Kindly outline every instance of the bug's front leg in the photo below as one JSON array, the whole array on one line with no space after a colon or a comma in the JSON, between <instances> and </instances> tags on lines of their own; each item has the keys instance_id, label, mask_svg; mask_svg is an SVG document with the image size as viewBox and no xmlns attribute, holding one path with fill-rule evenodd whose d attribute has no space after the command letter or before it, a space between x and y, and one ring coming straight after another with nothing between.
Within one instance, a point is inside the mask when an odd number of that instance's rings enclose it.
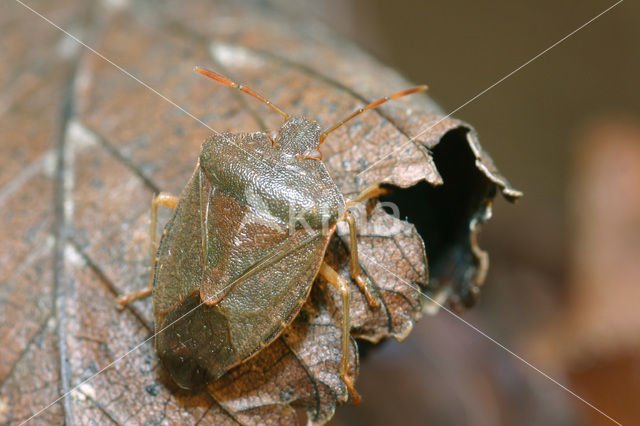
<instances>
[{"instance_id":1,"label":"bug's front leg","mask_svg":"<svg viewBox=\"0 0 640 426\"><path fill-rule=\"evenodd\" d=\"M329 265L324 260L318 273L323 277L341 293L343 309L342 328L342 352L339 370L340 377L344 382L352 398L352 402L356 404L360 402L360 397L355 388L352 378L348 375L349 371L349 345L351 336L350 333L350 292L348 282L341 276Z\"/></svg>"},{"instance_id":2,"label":"bug's front leg","mask_svg":"<svg viewBox=\"0 0 640 426\"><path fill-rule=\"evenodd\" d=\"M148 297L152 293L153 277L153 271L155 264L156 248L156 234L158 207L163 206L175 209L177 205L179 198L169 193L160 193L155 195L152 201L150 237L150 257L151 269L149 277L149 284L147 288L143 290L123 295L118 298L119 309L123 309L130 302Z\"/></svg>"},{"instance_id":3,"label":"bug's front leg","mask_svg":"<svg viewBox=\"0 0 640 426\"><path fill-rule=\"evenodd\" d=\"M351 206L356 204L362 202L366 201L371 198L376 198L389 193L390 191L388 188L379 186L377 183L366 188L362 191L353 199L347 202L347 206Z\"/></svg>"},{"instance_id":4,"label":"bug's front leg","mask_svg":"<svg viewBox=\"0 0 640 426\"><path fill-rule=\"evenodd\" d=\"M368 304L373 308L378 308L381 304L380 300L373 290L373 286L367 276L362 273L358 256L357 229L355 219L348 209L346 210L344 219L349 226L350 238L350 270L351 276L364 294ZM347 201L347 208L366 201L372 198L376 198L389 193L389 189L376 184L366 188L353 199Z\"/></svg>"},{"instance_id":5,"label":"bug's front leg","mask_svg":"<svg viewBox=\"0 0 640 426\"><path fill-rule=\"evenodd\" d=\"M349 226L350 240L350 272L351 276L365 296L368 304L373 308L378 308L380 305L380 300L374 292L370 281L362 271L360 265L358 254L357 229L355 219L348 209L345 214L345 220Z\"/></svg>"}]
</instances>

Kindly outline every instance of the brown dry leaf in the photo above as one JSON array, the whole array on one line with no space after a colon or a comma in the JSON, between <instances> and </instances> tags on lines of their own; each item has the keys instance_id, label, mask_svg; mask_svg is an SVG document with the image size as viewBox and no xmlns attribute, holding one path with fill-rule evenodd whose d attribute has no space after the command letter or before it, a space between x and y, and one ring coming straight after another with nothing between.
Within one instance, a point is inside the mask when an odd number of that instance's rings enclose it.
<instances>
[{"instance_id":1,"label":"brown dry leaf","mask_svg":"<svg viewBox=\"0 0 640 426\"><path fill-rule=\"evenodd\" d=\"M24 38L9 39L6 54L21 69L34 69L32 78L1 67L4 132L0 176L0 196L10 208L2 211L2 241L12 241L0 251L4 283L0 289L0 352L0 421L12 423L24 420L67 391L74 390L38 417L49 423L106 423L283 423L325 423L348 394L337 373L340 356L340 299L334 290L318 279L306 305L291 327L270 346L196 396L173 388L153 351L151 300L138 302L122 313L115 310L114 295L144 288L149 270L147 252L149 203L155 190L179 193L194 168L200 145L211 130L95 55L78 49L56 30L17 4L11 4L1 19L3 27L32 38L26 46L40 53L25 57ZM423 292L460 308L472 303L486 271L486 255L474 244L478 225L487 218L491 200L498 189L510 200L519 196L499 174L467 125L444 116L427 96L413 96L365 115L334 133L323 147L324 159L337 184L348 197L374 183L385 183L393 192L385 199L399 204L403 221L387 214L380 203L358 211L361 263L383 301L381 309L371 310L355 286L352 290L352 328L354 337L376 342L387 337L405 338L418 317L435 306L419 294ZM365 102L411 86L395 73L315 24L285 17L261 3L246 5L197 1L185 5L170 3L97 4L85 12L70 0L54 5L34 2L33 7L91 43L95 49L218 131L250 131L280 127L280 118L258 103L228 88L216 86L192 73L193 64L210 66L261 92L286 111L314 118L326 127ZM342 227L328 249L327 260L348 277L348 246ZM354 343L351 355L352 375L357 376L358 362ZM425 244L432 276L429 283ZM414 141L408 138L426 131Z\"/></svg>"}]
</instances>

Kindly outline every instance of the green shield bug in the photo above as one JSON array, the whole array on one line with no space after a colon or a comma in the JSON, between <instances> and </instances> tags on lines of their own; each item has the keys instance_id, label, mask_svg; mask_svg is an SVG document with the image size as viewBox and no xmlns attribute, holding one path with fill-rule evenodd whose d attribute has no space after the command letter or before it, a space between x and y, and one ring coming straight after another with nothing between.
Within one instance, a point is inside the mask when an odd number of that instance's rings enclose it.
<instances>
[{"instance_id":1,"label":"green shield bug","mask_svg":"<svg viewBox=\"0 0 640 426\"><path fill-rule=\"evenodd\" d=\"M350 335L349 282L323 260L327 246L340 221L348 222L350 233L350 275L373 308L380 304L359 266L355 221L348 207L379 195L383 190L377 186L368 188L352 200L346 200L327 171L318 148L328 134L363 112L374 108L391 99L426 90L426 86L420 86L382 98L356 111L323 132L317 122L301 116L290 116L254 91L209 70L196 68L197 72L257 98L282 116L285 120L275 137L263 132L239 134L226 133L213 135L204 142L193 174L179 197L164 193L157 194L152 201L151 224L151 253L152 271L149 289L119 298L120 306L152 294L156 331L155 342L157 353L174 381L183 388L193 388L217 379L232 368L252 357L280 335L296 316L307 299L315 277L322 276L342 295L342 354L339 372L355 403L360 399L348 374L348 354ZM161 205L175 210L164 229L159 247L155 243L157 213Z\"/></svg>"}]
</instances>

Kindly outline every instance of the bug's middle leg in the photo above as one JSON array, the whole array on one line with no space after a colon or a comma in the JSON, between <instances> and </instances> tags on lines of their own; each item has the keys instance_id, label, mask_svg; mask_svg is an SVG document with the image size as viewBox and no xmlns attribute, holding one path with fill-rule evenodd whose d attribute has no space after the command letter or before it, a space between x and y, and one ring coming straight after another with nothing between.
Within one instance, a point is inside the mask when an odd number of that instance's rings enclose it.
<instances>
[{"instance_id":1,"label":"bug's middle leg","mask_svg":"<svg viewBox=\"0 0 640 426\"><path fill-rule=\"evenodd\" d=\"M342 299L343 314L342 323L342 352L339 370L340 377L344 382L352 398L354 404L360 403L360 397L355 388L354 383L349 374L349 346L351 337L350 330L350 292L348 282L329 265L324 260L318 273L323 277L341 293Z\"/></svg>"},{"instance_id":2,"label":"bug's middle leg","mask_svg":"<svg viewBox=\"0 0 640 426\"><path fill-rule=\"evenodd\" d=\"M175 209L177 205L179 198L171 194L162 192L156 195L155 195L152 201L150 237L150 257L151 269L149 277L149 283L148 287L140 291L123 295L118 298L119 309L123 309L128 303L151 296L153 281L153 269L155 265L156 248L156 234L158 210L159 206L163 206Z\"/></svg>"}]
</instances>

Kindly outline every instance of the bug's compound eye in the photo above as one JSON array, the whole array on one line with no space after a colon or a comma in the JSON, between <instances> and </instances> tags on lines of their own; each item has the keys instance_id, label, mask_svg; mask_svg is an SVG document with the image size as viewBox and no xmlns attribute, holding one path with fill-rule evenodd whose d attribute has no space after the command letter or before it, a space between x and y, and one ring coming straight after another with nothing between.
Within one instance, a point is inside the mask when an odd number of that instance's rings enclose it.
<instances>
[{"instance_id":1,"label":"bug's compound eye","mask_svg":"<svg viewBox=\"0 0 640 426\"><path fill-rule=\"evenodd\" d=\"M277 148L279 146L279 142L277 141L278 137L278 131L276 130L271 130L267 132L267 135L270 139L272 143L272 146Z\"/></svg>"},{"instance_id":2,"label":"bug's compound eye","mask_svg":"<svg viewBox=\"0 0 640 426\"><path fill-rule=\"evenodd\" d=\"M298 156L299 159L303 159L311 160L322 161L322 155L320 151L316 149L313 150L305 154L302 154Z\"/></svg>"}]
</instances>

